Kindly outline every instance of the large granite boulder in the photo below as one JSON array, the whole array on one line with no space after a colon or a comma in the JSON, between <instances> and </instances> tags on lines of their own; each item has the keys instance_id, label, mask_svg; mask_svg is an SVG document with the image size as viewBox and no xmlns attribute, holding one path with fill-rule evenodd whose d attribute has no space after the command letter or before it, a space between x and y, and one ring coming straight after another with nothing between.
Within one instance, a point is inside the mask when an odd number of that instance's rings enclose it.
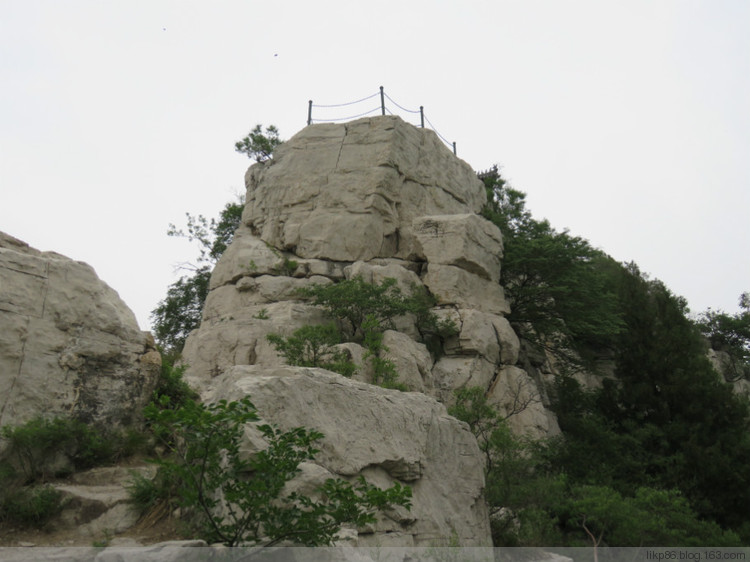
<instances>
[{"instance_id":1,"label":"large granite boulder","mask_svg":"<svg viewBox=\"0 0 750 562\"><path fill-rule=\"evenodd\" d=\"M150 333L140 331L134 315L114 290L101 281L91 267L53 252L41 252L8 235L0 233L0 425L20 424L38 415L72 417L106 427L130 425L137 422L142 408L150 398L159 375L161 359Z\"/></svg>"},{"instance_id":2,"label":"large granite boulder","mask_svg":"<svg viewBox=\"0 0 750 562\"><path fill-rule=\"evenodd\" d=\"M348 379L321 369L290 367L269 368L256 366L232 367L214 381L204 395L206 401L236 400L249 395L263 421L273 423L285 430L301 426L317 430L324 434L314 461L304 468L303 473L322 483L328 477L352 479L362 475L371 483L386 488L397 482L411 487L413 508L409 511L399 507L380 515L375 525L358 531L357 542L358 546L447 546L455 539L465 546L490 546L488 515L483 497L484 483L483 456L467 425L448 415L444 406L424 394L399 392ZM249 438L244 447L251 452L257 445L257 439Z\"/></svg>"}]
</instances>

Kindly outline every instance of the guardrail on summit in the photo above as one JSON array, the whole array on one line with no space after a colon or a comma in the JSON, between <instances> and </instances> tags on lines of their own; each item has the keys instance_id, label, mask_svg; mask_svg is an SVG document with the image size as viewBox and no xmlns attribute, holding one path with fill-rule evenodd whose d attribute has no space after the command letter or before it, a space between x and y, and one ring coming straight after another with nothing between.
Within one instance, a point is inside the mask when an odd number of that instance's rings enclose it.
<instances>
[{"instance_id":1,"label":"guardrail on summit","mask_svg":"<svg viewBox=\"0 0 750 562\"><path fill-rule=\"evenodd\" d=\"M314 104L313 100L309 100L308 107L307 126L316 123L348 121L375 113L379 111L381 115L397 115L389 108L386 99L397 108L402 111L414 115L419 114L420 118L420 127L425 128L425 121L444 143L453 149L454 156L456 153L456 142L448 141L434 126L425 115L424 110L424 106L420 106L418 110L414 110L408 109L400 105L387 94L384 91L383 86L380 86L379 91L360 99L354 101L336 104ZM379 96L380 104L366 111L345 117L327 118L319 118L313 119L313 108L328 110L357 105L368 101Z\"/></svg>"}]
</instances>

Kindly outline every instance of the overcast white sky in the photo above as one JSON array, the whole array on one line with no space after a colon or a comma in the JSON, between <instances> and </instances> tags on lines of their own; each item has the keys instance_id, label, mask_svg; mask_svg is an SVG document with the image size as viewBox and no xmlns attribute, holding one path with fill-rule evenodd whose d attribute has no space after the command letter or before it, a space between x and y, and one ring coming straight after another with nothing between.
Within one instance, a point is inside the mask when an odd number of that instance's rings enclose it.
<instances>
[{"instance_id":1,"label":"overcast white sky","mask_svg":"<svg viewBox=\"0 0 750 562\"><path fill-rule=\"evenodd\" d=\"M430 0L200 1L0 0L0 229L42 250L53 250L90 264L135 312L142 328L149 328L149 314L177 276L175 266L197 254L186 242L165 236L169 222L184 224L184 212L213 216L241 189L249 161L232 148L256 123L276 124L286 139L305 126L309 98L322 105L351 101L377 92L380 84L398 104L415 109L421 105L439 133L458 144L458 155L478 170L497 163L516 188L526 192L532 214L585 238L620 261L632 261L687 299L693 312L710 307L736 312L739 294L750 289L750 0L590 0ZM316 112L313 117L342 117L348 114Z\"/></svg>"}]
</instances>

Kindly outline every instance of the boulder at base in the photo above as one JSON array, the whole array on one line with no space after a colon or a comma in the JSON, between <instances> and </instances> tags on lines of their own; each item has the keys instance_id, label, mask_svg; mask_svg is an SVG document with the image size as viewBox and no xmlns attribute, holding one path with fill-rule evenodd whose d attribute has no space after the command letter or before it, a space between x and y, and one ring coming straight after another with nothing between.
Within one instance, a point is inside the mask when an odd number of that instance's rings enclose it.
<instances>
[{"instance_id":1,"label":"boulder at base","mask_svg":"<svg viewBox=\"0 0 750 562\"><path fill-rule=\"evenodd\" d=\"M373 484L386 488L397 482L412 487L413 505L411 511L398 508L381 515L372 527L358 530L357 542L358 546L445 546L452 544L467 546L491 546L487 509L483 496L484 480L484 458L467 425L448 415L444 406L425 394L399 392L352 380L322 369L291 367L236 366L213 381L211 388L204 396L205 401L234 400L249 396L263 420L277 425L284 430L302 426L320 431L325 436L319 444L314 467L306 466L302 476L313 474L353 479L361 475ZM250 439L246 446L252 449L254 440Z\"/></svg>"}]
</instances>

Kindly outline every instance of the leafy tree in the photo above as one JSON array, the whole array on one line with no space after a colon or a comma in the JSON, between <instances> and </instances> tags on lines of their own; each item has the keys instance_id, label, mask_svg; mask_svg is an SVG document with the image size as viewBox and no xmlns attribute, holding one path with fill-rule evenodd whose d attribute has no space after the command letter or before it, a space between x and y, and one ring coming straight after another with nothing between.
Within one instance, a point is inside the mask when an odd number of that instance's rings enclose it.
<instances>
[{"instance_id":1,"label":"leafy tree","mask_svg":"<svg viewBox=\"0 0 750 562\"><path fill-rule=\"evenodd\" d=\"M267 126L264 133L262 129L262 125L258 124L252 130L249 134L240 141L235 144L235 150L240 153L245 154L251 159L255 159L256 162L263 162L271 158L274 150L284 142L279 137L279 131L274 125Z\"/></svg>"},{"instance_id":2,"label":"leafy tree","mask_svg":"<svg viewBox=\"0 0 750 562\"><path fill-rule=\"evenodd\" d=\"M175 355L181 351L189 334L200 325L204 303L207 297L211 271L210 266L203 266L188 276L184 276L169 286L166 296L151 313L152 326L156 340L167 354Z\"/></svg>"},{"instance_id":3,"label":"leafy tree","mask_svg":"<svg viewBox=\"0 0 750 562\"><path fill-rule=\"evenodd\" d=\"M610 277L611 260L582 238L554 230L546 220L536 220L526 208L525 194L509 186L495 167L482 177L488 193L488 203L483 212L484 216L500 228L504 241L502 280L511 309L509 319L520 336L553 352L571 366L579 364L578 356L594 348L611 348L613 337L621 331L622 325Z\"/></svg>"},{"instance_id":4,"label":"leafy tree","mask_svg":"<svg viewBox=\"0 0 750 562\"><path fill-rule=\"evenodd\" d=\"M187 233L171 224L167 235L186 238L199 243L199 255L196 264L189 264L183 267L192 273L185 275L169 286L166 296L152 312L151 319L156 340L167 354L175 355L181 351L189 334L200 325L203 308L208 292L210 278L213 267L231 242L234 233L240 224L244 203L240 201L227 203L217 219L209 220L202 215L194 216L187 214Z\"/></svg>"},{"instance_id":5,"label":"leafy tree","mask_svg":"<svg viewBox=\"0 0 750 562\"><path fill-rule=\"evenodd\" d=\"M353 484L341 480L329 479L318 490L320 500L295 492L285 492L285 484L299 473L299 464L313 459L316 453L315 444L323 436L319 432L298 427L285 432L266 424L257 426L268 443L268 447L249 456L241 455L240 446L245 425L260 419L248 397L238 401L205 405L189 402L175 410L150 407L146 413L156 432L174 455L157 461L168 482L177 483L181 505L193 515L202 536L211 542L219 541L229 546L247 543L268 547L285 540L308 546L329 546L344 523L361 526L375 521L374 512L397 505L410 508L411 489L397 484L383 491L362 479Z\"/></svg>"},{"instance_id":6,"label":"leafy tree","mask_svg":"<svg viewBox=\"0 0 750 562\"><path fill-rule=\"evenodd\" d=\"M356 369L346 352L336 349L335 345L341 343L341 334L334 324L322 326L305 326L297 330L289 337L284 337L277 334L266 335L268 340L285 359L289 365L308 367L319 367L350 377Z\"/></svg>"},{"instance_id":7,"label":"leafy tree","mask_svg":"<svg viewBox=\"0 0 750 562\"><path fill-rule=\"evenodd\" d=\"M573 378L562 378L557 386L555 408L564 437L550 449L551 464L566 472L572 483L610 487L625 497L632 497L640 487L680 491L698 516L732 529L741 528L750 498L750 474L747 469L750 458L750 441L747 430L750 419L748 405L717 377L706 356L706 346L696 326L689 320L685 300L674 295L660 281L650 280L632 264L621 270L618 297L626 327L616 339L615 380L604 380L601 389L585 392Z\"/></svg>"},{"instance_id":8,"label":"leafy tree","mask_svg":"<svg viewBox=\"0 0 750 562\"><path fill-rule=\"evenodd\" d=\"M478 386L455 390L456 403L447 410L452 415L468 424L485 456L485 498L490 509L492 535L495 546L541 546L553 544L561 544L562 536L557 526L557 517L548 506L560 504L565 496L565 479L559 475L545 470L539 455L540 448L530 441L514 435L507 423L487 401L484 390Z\"/></svg>"},{"instance_id":9,"label":"leafy tree","mask_svg":"<svg viewBox=\"0 0 750 562\"><path fill-rule=\"evenodd\" d=\"M711 346L714 350L725 352L729 358L728 368L724 374L731 382L745 378L750 379L750 293L746 292L740 296L739 304L742 311L733 315L720 311L707 310L699 318L698 325L703 334L708 338Z\"/></svg>"}]
</instances>

